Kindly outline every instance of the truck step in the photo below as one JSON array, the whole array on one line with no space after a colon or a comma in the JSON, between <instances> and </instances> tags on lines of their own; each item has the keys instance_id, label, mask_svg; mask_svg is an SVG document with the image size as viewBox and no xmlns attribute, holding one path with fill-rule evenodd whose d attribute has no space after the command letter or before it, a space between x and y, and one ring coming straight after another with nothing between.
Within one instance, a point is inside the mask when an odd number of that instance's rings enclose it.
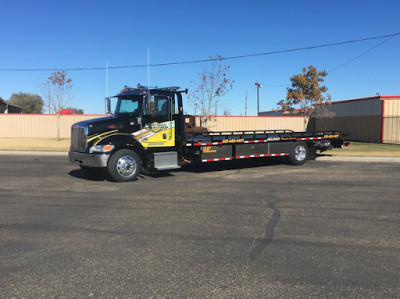
<instances>
[{"instance_id":1,"label":"truck step","mask_svg":"<svg viewBox=\"0 0 400 299\"><path fill-rule=\"evenodd\" d=\"M154 168L158 170L166 170L177 169L181 167L178 165L178 159L177 152L175 151L169 151L171 152L166 152L154 153Z\"/></svg>"}]
</instances>

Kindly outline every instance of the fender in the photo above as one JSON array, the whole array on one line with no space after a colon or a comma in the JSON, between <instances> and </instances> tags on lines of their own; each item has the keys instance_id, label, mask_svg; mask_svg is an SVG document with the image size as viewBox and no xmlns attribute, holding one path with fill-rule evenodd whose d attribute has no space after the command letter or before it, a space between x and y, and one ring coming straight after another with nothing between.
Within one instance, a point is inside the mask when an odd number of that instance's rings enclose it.
<instances>
[{"instance_id":1,"label":"fender","mask_svg":"<svg viewBox=\"0 0 400 299\"><path fill-rule=\"evenodd\" d=\"M92 145L98 145L111 144L115 146L115 147L111 153L112 154L121 149L130 149L134 151L139 155L143 162L143 164L147 163L147 156L144 148L134 136L128 133L118 131L114 130L109 132L94 140Z\"/></svg>"}]
</instances>

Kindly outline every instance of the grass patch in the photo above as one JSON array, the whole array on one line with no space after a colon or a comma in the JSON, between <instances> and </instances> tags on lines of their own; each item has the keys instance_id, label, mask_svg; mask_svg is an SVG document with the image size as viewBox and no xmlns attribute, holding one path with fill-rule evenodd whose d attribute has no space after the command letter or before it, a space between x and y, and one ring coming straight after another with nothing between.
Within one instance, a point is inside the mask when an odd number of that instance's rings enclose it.
<instances>
[{"instance_id":1,"label":"grass patch","mask_svg":"<svg viewBox=\"0 0 400 299\"><path fill-rule=\"evenodd\" d=\"M70 138L61 139L58 142L56 138L0 138L0 150L21 151L68 151L70 146Z\"/></svg>"},{"instance_id":2,"label":"grass patch","mask_svg":"<svg viewBox=\"0 0 400 299\"><path fill-rule=\"evenodd\" d=\"M343 156L363 156L386 157L400 157L400 145L387 144L369 143L355 142L351 142L351 145L347 147L343 147L342 149L335 149L328 151L323 152L322 155Z\"/></svg>"}]
</instances>

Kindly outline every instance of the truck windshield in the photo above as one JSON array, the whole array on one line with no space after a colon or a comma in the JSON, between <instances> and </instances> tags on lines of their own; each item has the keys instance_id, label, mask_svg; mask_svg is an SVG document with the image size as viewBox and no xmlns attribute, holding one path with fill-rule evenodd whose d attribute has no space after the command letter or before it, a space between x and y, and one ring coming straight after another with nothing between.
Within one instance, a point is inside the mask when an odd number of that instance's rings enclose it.
<instances>
[{"instance_id":1,"label":"truck windshield","mask_svg":"<svg viewBox=\"0 0 400 299\"><path fill-rule=\"evenodd\" d=\"M137 97L133 98L131 97L129 98L118 98L118 100L115 113L118 114L133 114L138 115L140 111L141 104L143 99L142 97Z\"/></svg>"}]
</instances>

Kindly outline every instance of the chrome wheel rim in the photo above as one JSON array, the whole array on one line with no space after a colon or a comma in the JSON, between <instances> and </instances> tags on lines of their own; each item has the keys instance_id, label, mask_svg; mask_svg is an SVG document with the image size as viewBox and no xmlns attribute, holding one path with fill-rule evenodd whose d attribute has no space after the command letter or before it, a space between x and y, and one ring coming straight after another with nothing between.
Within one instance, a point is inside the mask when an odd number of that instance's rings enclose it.
<instances>
[{"instance_id":1,"label":"chrome wheel rim","mask_svg":"<svg viewBox=\"0 0 400 299\"><path fill-rule=\"evenodd\" d=\"M295 158L297 161L301 161L305 160L306 156L306 149L303 145L300 145L296 146L294 153Z\"/></svg>"},{"instance_id":2,"label":"chrome wheel rim","mask_svg":"<svg viewBox=\"0 0 400 299\"><path fill-rule=\"evenodd\" d=\"M132 156L124 155L126 156L122 156L117 162L117 166L116 164L117 171L121 176L125 177L129 177L133 175L136 171L137 167L137 164L135 160Z\"/></svg>"}]
</instances>

